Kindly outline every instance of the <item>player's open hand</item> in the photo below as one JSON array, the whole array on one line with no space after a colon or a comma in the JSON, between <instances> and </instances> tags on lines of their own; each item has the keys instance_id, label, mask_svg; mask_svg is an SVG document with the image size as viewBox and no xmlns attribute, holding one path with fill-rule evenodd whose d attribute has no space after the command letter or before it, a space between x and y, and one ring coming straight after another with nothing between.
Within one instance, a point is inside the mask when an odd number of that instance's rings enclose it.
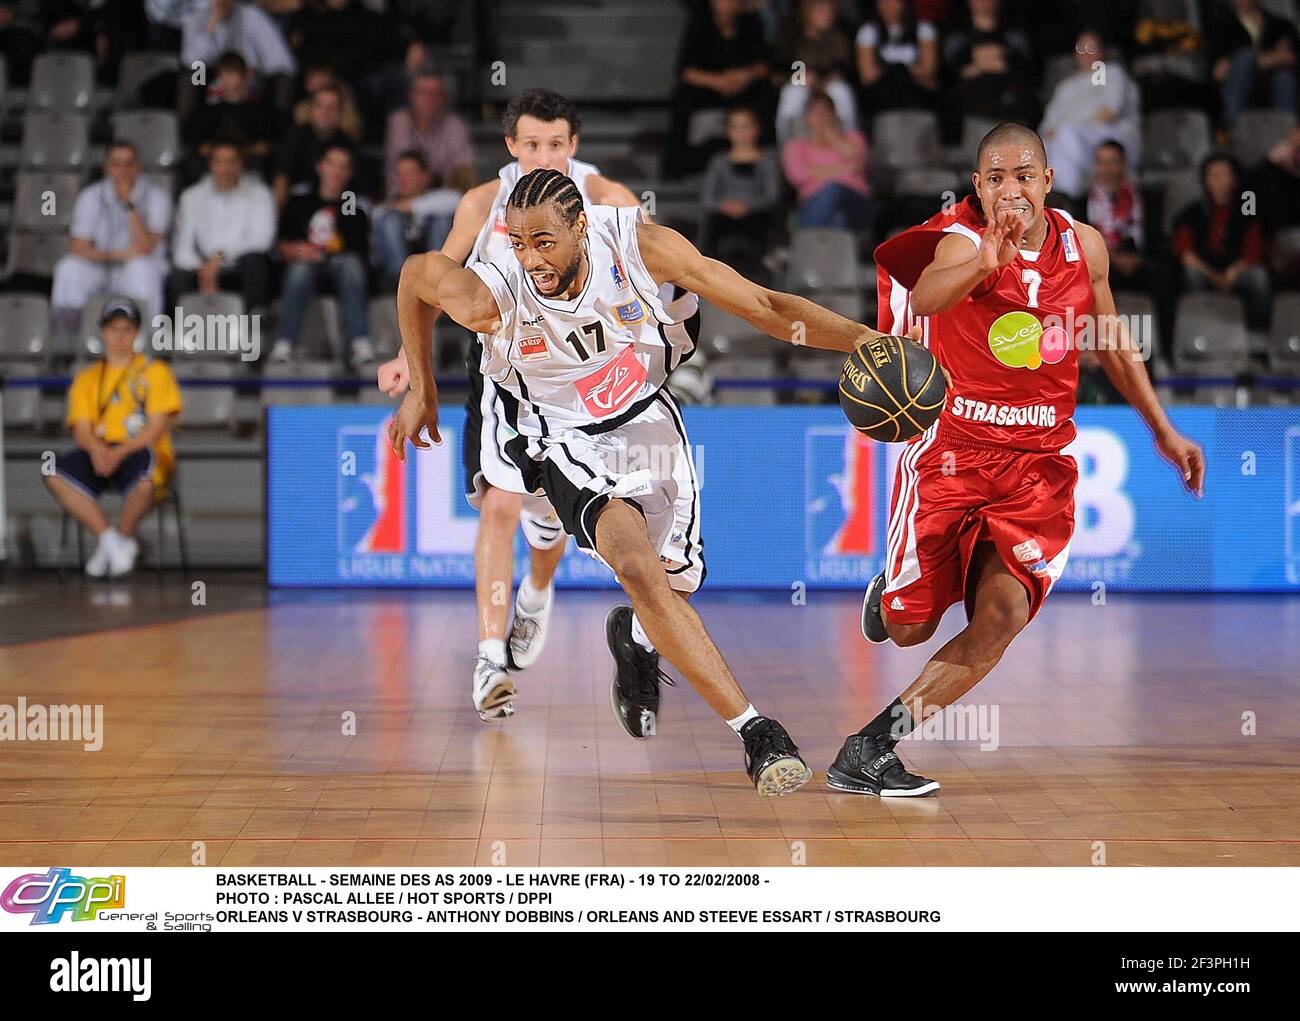
<instances>
[{"instance_id":1,"label":"player's open hand","mask_svg":"<svg viewBox=\"0 0 1300 1021\"><path fill-rule=\"evenodd\" d=\"M377 373L377 384L379 389L390 397L400 396L407 388L409 384L409 376L405 359L400 356L378 366Z\"/></svg>"},{"instance_id":2,"label":"player's open hand","mask_svg":"<svg viewBox=\"0 0 1300 1021\"><path fill-rule=\"evenodd\" d=\"M390 442L400 461L406 461L406 442L417 448L427 449L430 445L420 437L426 429L428 437L436 444L442 444L438 428L438 406L436 398L427 399L411 390L406 395L389 425Z\"/></svg>"},{"instance_id":3,"label":"player's open hand","mask_svg":"<svg viewBox=\"0 0 1300 1021\"><path fill-rule=\"evenodd\" d=\"M1203 494L1203 489L1205 470L1205 459L1203 449L1194 441L1184 436L1171 428L1156 437L1156 450L1179 471L1188 490L1200 498Z\"/></svg>"},{"instance_id":4,"label":"player's open hand","mask_svg":"<svg viewBox=\"0 0 1300 1021\"><path fill-rule=\"evenodd\" d=\"M985 229L977 255L978 263L982 271L989 273L1006 266L1016 257L1026 227L1020 216L1009 210L1002 210Z\"/></svg>"}]
</instances>

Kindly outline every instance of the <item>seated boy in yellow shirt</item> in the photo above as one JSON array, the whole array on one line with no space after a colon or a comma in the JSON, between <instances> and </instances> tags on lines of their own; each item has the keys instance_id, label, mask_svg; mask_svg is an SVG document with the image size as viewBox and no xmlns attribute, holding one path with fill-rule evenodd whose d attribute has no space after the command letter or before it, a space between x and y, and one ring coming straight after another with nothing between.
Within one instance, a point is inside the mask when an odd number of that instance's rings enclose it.
<instances>
[{"instance_id":1,"label":"seated boy in yellow shirt","mask_svg":"<svg viewBox=\"0 0 1300 1021\"><path fill-rule=\"evenodd\" d=\"M84 568L91 577L123 576L133 570L139 547L134 534L141 519L155 505L156 493L164 487L175 461L169 433L182 406L179 388L168 366L134 350L141 326L141 312L134 301L116 297L106 303L101 320L104 359L82 370L73 380L68 396L67 422L77 447L55 458L54 472L43 480L61 507L98 537L98 545ZM124 494L118 527L111 526L98 503L98 497L109 488Z\"/></svg>"}]
</instances>

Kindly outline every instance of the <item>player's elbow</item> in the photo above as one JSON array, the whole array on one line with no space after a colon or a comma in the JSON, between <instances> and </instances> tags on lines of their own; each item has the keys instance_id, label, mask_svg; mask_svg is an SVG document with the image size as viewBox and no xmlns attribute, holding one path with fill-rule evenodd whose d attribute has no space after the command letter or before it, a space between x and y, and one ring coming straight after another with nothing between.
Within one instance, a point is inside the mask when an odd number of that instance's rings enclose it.
<instances>
[{"instance_id":1,"label":"player's elbow","mask_svg":"<svg viewBox=\"0 0 1300 1021\"><path fill-rule=\"evenodd\" d=\"M939 295L922 281L917 284L910 297L910 309L914 316L922 317L936 314L944 310Z\"/></svg>"}]
</instances>

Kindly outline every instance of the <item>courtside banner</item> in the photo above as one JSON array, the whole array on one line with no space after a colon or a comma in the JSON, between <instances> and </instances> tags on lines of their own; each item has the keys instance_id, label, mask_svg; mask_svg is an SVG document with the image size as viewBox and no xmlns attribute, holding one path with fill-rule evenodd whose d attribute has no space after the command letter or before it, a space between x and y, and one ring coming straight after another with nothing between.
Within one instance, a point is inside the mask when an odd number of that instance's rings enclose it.
<instances>
[{"instance_id":1,"label":"courtside banner","mask_svg":"<svg viewBox=\"0 0 1300 1021\"><path fill-rule=\"evenodd\" d=\"M514 868L507 865L478 869L215 868L13 867L0 870L0 929L80 935L101 932L540 930L785 930L1114 931L1288 931L1294 927L1292 908L1300 894L1300 875L1290 868L1000 868L973 873L961 868ZM1215 955L1232 952L1220 942Z\"/></svg>"},{"instance_id":2,"label":"courtside banner","mask_svg":"<svg viewBox=\"0 0 1300 1021\"><path fill-rule=\"evenodd\" d=\"M1179 428L1203 444L1209 462L1203 501L1186 494L1176 474L1157 454L1145 426L1128 407L1084 407L1078 412L1078 438L1068 451L1079 464L1075 535L1060 589L1095 592L1099 583L1118 591L1294 591L1300 589L1300 409L1175 408L1170 414ZM268 578L275 586L472 587L476 514L464 499L463 410L444 408L441 445L399 462L388 447L386 407L289 407L268 409L267 449ZM878 444L855 434L835 407L782 408L704 407L684 410L702 496L703 537L709 587L762 589L861 588L882 567L891 543L888 525L889 496L903 445ZM579 552L571 542L557 579L565 587L613 587L605 567ZM527 554L520 535L516 551L522 566Z\"/></svg>"}]
</instances>

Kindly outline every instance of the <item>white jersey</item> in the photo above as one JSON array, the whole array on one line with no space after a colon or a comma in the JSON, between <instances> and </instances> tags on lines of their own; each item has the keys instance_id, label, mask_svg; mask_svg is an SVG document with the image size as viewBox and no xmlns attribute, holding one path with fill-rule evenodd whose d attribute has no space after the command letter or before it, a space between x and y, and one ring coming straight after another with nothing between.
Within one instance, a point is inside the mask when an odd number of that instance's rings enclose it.
<instances>
[{"instance_id":1,"label":"white jersey","mask_svg":"<svg viewBox=\"0 0 1300 1021\"><path fill-rule=\"evenodd\" d=\"M489 262L470 266L491 290L500 311L502 328L495 334L482 334L482 374L521 401L517 431L526 436L547 436L566 430L603 431L647 406L675 368L693 353L699 330L698 298L688 291L665 303L640 254L635 225L642 220L640 207L589 206L585 209L589 226L586 237L587 275L582 292L572 300L540 296L511 248Z\"/></svg>"},{"instance_id":2,"label":"white jersey","mask_svg":"<svg viewBox=\"0 0 1300 1021\"><path fill-rule=\"evenodd\" d=\"M504 252L511 251L505 217L505 206L517 183L523 175L518 161L514 161L500 168L499 175L500 183L494 202L474 244L466 264L468 266L478 262L489 262ZM587 190L588 182L591 177L600 175L597 166L574 159L570 159L567 174L581 193L585 205L590 206L594 204Z\"/></svg>"}]
</instances>

